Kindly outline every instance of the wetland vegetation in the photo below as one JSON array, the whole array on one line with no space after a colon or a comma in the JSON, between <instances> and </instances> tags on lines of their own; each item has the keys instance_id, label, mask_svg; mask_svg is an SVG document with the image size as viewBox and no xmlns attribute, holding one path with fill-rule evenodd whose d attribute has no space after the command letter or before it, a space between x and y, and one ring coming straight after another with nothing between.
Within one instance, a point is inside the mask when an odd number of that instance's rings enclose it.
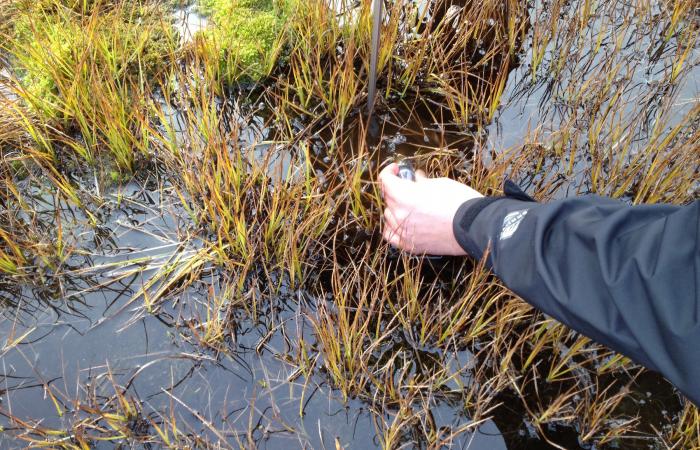
<instances>
[{"instance_id":1,"label":"wetland vegetation","mask_svg":"<svg viewBox=\"0 0 700 450\"><path fill-rule=\"evenodd\" d=\"M203 0L191 4L151 0L0 0L0 440L2 447L101 448L236 448L289 446L311 448L694 448L700 447L700 413L663 378L539 313L501 285L479 262L453 258L428 259L401 254L380 241L382 203L375 177L383 164L402 154L432 176L454 176L483 192L497 195L508 176L539 201L590 193L609 195L630 203L687 203L700 197L698 9L691 0L484 0L386 1L379 52L378 97L371 118L364 115L370 60L371 1Z\"/></svg>"}]
</instances>

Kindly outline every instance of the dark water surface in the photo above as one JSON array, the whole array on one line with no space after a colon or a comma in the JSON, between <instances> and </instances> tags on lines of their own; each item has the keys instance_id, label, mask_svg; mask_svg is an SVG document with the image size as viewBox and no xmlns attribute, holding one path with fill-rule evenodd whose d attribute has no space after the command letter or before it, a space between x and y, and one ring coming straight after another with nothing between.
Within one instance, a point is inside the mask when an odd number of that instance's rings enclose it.
<instances>
[{"instance_id":1,"label":"dark water surface","mask_svg":"<svg viewBox=\"0 0 700 450\"><path fill-rule=\"evenodd\" d=\"M261 320L253 323L243 312L235 325L235 334L227 338L229 349L217 354L194 344L187 327L201 312L208 295L219 295L218 284L225 275L211 269L189 291L153 312L144 311L142 298L134 296L164 262L196 252L198 245L183 238L188 219L176 206L179 200L167 188L133 182L105 194L111 204L105 207L98 233L82 226L84 219L78 211L62 208L63 226L87 246L82 255L71 257L57 286L9 286L0 292L5 307L0 327L0 336L24 336L20 344L2 348L2 409L16 418L29 421L40 419L41 428L61 430L92 407L109 404L116 391L126 387L128 394L142 403L141 419L131 425L135 431L148 429L147 417L159 424L163 418L175 417L182 433L214 440L226 439L230 444L268 448L332 448L336 441L354 448L375 448L379 445L368 404L353 399L346 403L319 375L310 381L294 373L294 345L301 337L309 343L315 338L304 315L314 308L313 301L304 291L285 291L259 313ZM486 422L478 432L463 438L475 448L506 448L494 422ZM468 421L455 406L439 403L432 410L437 426L459 425ZM13 448L23 444L8 433L1 434L2 448ZM3 416L0 423L7 431L12 430L12 422ZM113 444L104 442L98 448L112 448ZM40 200L50 202L50 196L44 193ZM47 280L60 277L46 273Z\"/></svg>"}]
</instances>

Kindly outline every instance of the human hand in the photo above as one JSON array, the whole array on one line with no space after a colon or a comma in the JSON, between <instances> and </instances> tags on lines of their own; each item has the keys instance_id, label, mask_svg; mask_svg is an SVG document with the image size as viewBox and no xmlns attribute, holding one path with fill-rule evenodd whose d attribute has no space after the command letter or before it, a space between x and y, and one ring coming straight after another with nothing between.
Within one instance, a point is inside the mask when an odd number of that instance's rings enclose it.
<instances>
[{"instance_id":1,"label":"human hand","mask_svg":"<svg viewBox=\"0 0 700 450\"><path fill-rule=\"evenodd\" d=\"M383 169L379 176L386 206L384 213L384 239L396 247L417 254L444 255L467 255L454 236L452 225L457 209L467 200L482 197L480 193L465 185L449 178L428 178L420 171L416 172L416 182L398 178L398 164L393 163Z\"/></svg>"}]
</instances>

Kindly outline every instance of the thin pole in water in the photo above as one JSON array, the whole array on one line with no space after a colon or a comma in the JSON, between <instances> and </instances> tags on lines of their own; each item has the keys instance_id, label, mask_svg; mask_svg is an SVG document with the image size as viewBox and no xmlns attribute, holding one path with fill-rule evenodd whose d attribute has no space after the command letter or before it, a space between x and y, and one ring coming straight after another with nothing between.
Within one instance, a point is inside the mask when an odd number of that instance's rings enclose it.
<instances>
[{"instance_id":1,"label":"thin pole in water","mask_svg":"<svg viewBox=\"0 0 700 450\"><path fill-rule=\"evenodd\" d=\"M380 30L382 14L383 0L373 0L373 5L372 9L373 13L371 52L370 68L367 107L367 114L369 115L373 110L376 93L376 82L378 61Z\"/></svg>"}]
</instances>

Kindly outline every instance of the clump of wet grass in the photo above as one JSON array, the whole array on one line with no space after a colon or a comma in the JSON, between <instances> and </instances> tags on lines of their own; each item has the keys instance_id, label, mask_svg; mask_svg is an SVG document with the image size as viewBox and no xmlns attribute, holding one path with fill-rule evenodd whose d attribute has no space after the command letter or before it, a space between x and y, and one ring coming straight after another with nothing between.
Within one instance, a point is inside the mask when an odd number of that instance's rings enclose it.
<instances>
[{"instance_id":1,"label":"clump of wet grass","mask_svg":"<svg viewBox=\"0 0 700 450\"><path fill-rule=\"evenodd\" d=\"M178 134L163 132L158 140L167 149L179 149L168 156L167 161L173 171L181 174L177 183L182 199L196 223L208 230L207 239L212 242L219 261L249 270L255 265L273 273L279 266L289 269L293 280L301 276L303 263L311 247L324 231L333 214L330 197L321 195L310 165L303 162L304 154L297 155L288 160L282 159L276 163L271 159L280 157L274 151L285 147L286 142L270 139L255 138L249 141L243 136L241 126L250 119L237 103L217 104L213 91L200 83L182 91L188 93L186 97L178 100L189 105L187 112L181 119L183 126Z\"/></svg>"},{"instance_id":2,"label":"clump of wet grass","mask_svg":"<svg viewBox=\"0 0 700 450\"><path fill-rule=\"evenodd\" d=\"M421 6L412 2L393 2L385 14L378 57L378 75L381 97L386 98L420 94L428 96L435 95L452 110L454 119L464 124L486 123L492 119L504 88L507 75L516 61L516 54L526 30L525 7L519 2L490 2L478 5L458 1L451 10L440 1ZM288 72L283 74L284 98L289 99L293 111L316 114L326 111L334 117L343 119L366 98L369 65L371 4L363 1L357 8L347 2L313 1L299 5L290 21L291 48L288 57Z\"/></svg>"},{"instance_id":3,"label":"clump of wet grass","mask_svg":"<svg viewBox=\"0 0 700 450\"><path fill-rule=\"evenodd\" d=\"M26 187L37 182L37 176L32 172L34 166L30 158L19 151L0 147L0 274L17 277L18 280L33 273L41 275L55 270L70 254L72 250L64 238L61 222L53 213L49 215L56 218L56 225L48 234L45 219L47 214L39 214L36 210L47 198L39 201L26 191ZM59 203L61 197L58 193L53 200ZM14 137L11 142L16 143Z\"/></svg>"},{"instance_id":4,"label":"clump of wet grass","mask_svg":"<svg viewBox=\"0 0 700 450\"><path fill-rule=\"evenodd\" d=\"M525 144L538 155L533 162L540 167L529 168L529 173L539 173L536 183L541 186L557 184L561 187L573 187L579 192L589 192L632 199L635 203L664 201L682 204L693 198L692 180L697 170L695 144L697 104L692 92L680 88L698 62L691 49L697 48L697 25L692 7L680 0L669 10L641 2L625 5L614 1L594 8L586 3L577 3L566 8L562 5L540 12L549 19L536 22L532 30L532 60L529 77L523 77L513 90L515 99L537 90L542 93L543 101L554 103L558 107L543 108L538 127L528 136ZM561 30L550 27L562 15L580 18ZM587 73L587 78L581 78L577 73ZM543 193L545 199L553 193Z\"/></svg>"},{"instance_id":5,"label":"clump of wet grass","mask_svg":"<svg viewBox=\"0 0 700 450\"><path fill-rule=\"evenodd\" d=\"M14 92L39 119L44 127L38 129L25 127L47 159L56 160L60 151L69 150L92 165L103 155L111 155L118 171L133 171L136 156L148 154L148 139L141 126L145 108L145 100L151 95L152 83L167 76L167 70L177 48L177 37L167 17L167 9L155 3L60 2L52 0L38 3L18 1L15 6L16 11L11 32L5 34L3 47L16 73L16 83L12 87Z\"/></svg>"},{"instance_id":6,"label":"clump of wet grass","mask_svg":"<svg viewBox=\"0 0 700 450\"><path fill-rule=\"evenodd\" d=\"M66 428L57 428L43 425L41 421L27 420L14 415L9 411L0 411L13 429L21 430L17 433L17 438L32 447L46 447L66 449L80 449L91 448L99 442L126 443L130 446L152 442L154 436L161 436L162 442L172 449L178 443L184 443L179 438L176 426L165 428L162 422L144 416L142 412L142 402L124 387L116 383L114 376L109 369L106 373L100 374L90 384L80 385L80 398L72 398L68 393L42 380L47 397L60 416L65 416Z\"/></svg>"},{"instance_id":7,"label":"clump of wet grass","mask_svg":"<svg viewBox=\"0 0 700 450\"><path fill-rule=\"evenodd\" d=\"M12 199L17 191L15 186L9 178L9 174L0 172L3 177L3 190L0 204L4 207L0 212L0 216L3 220L0 226L0 273L13 274L17 274L20 270L20 268L25 266L27 262L24 249L28 244L18 239L18 235L27 234L28 233L19 233L17 229L17 222L10 209L13 205ZM3 165L7 163L3 159Z\"/></svg>"}]
</instances>

